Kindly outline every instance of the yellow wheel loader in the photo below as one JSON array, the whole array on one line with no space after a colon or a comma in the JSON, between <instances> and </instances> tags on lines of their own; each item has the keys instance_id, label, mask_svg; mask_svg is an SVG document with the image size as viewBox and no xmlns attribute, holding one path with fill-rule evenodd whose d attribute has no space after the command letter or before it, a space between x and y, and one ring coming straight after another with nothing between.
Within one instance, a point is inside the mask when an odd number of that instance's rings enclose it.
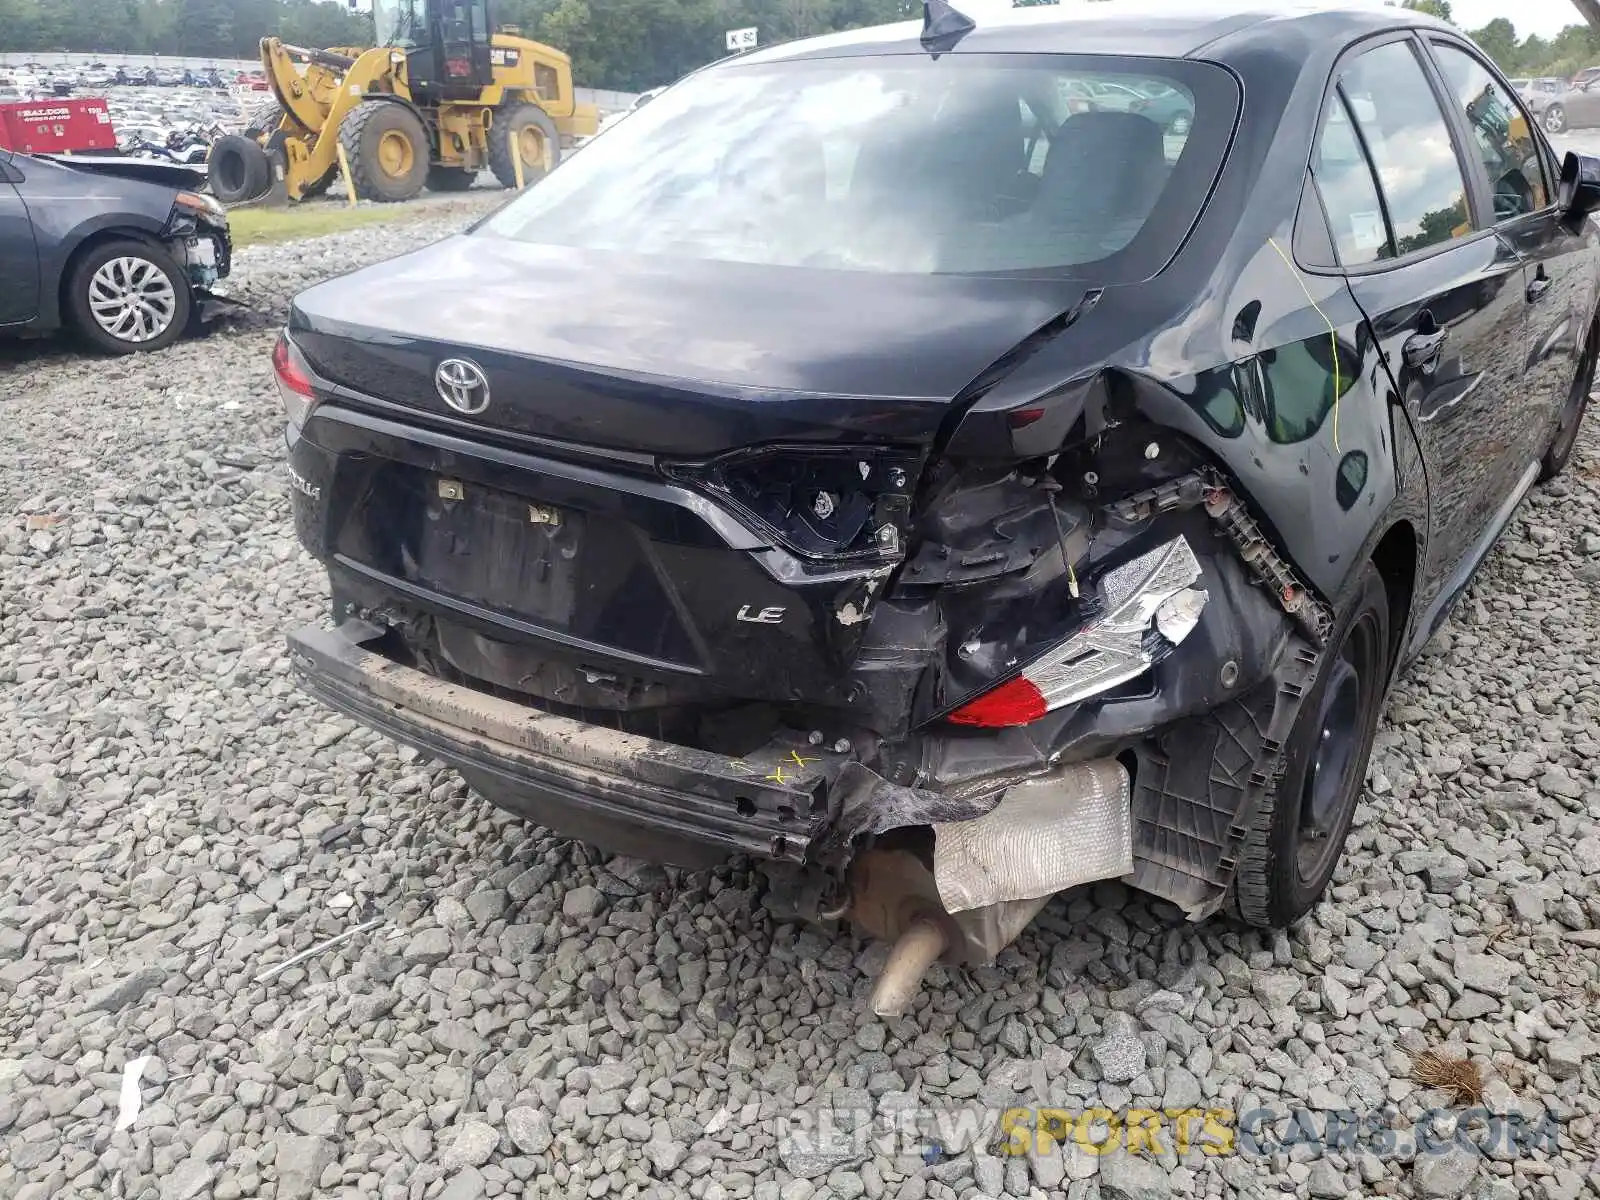
<instances>
[{"instance_id":1,"label":"yellow wheel loader","mask_svg":"<svg viewBox=\"0 0 1600 1200\"><path fill-rule=\"evenodd\" d=\"M575 100L569 56L552 47L492 30L488 0L374 0L375 49L306 49L266 37L261 43L261 59L276 103L243 134L220 138L211 150L208 169L212 191L224 204L252 200L278 189L292 202L325 192L339 170L341 147L356 194L380 203L409 200L426 187L439 191L463 190L487 167L506 188L533 181L555 165L574 140L598 131L598 110Z\"/></svg>"}]
</instances>

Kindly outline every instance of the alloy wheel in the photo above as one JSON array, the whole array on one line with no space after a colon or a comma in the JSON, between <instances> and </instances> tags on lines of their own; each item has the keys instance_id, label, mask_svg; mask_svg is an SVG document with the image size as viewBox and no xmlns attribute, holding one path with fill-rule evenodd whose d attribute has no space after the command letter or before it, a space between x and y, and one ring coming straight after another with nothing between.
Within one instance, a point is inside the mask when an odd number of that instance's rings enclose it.
<instances>
[{"instance_id":1,"label":"alloy wheel","mask_svg":"<svg viewBox=\"0 0 1600 1200\"><path fill-rule=\"evenodd\" d=\"M172 282L158 266L145 259L126 256L107 260L91 277L88 289L88 306L95 323L113 338L126 343L144 343L156 339L171 326L177 312L177 296Z\"/></svg>"},{"instance_id":2,"label":"alloy wheel","mask_svg":"<svg viewBox=\"0 0 1600 1200\"><path fill-rule=\"evenodd\" d=\"M1560 106L1553 106L1544 113L1543 123L1547 132L1554 133L1564 132L1566 125L1564 113Z\"/></svg>"}]
</instances>

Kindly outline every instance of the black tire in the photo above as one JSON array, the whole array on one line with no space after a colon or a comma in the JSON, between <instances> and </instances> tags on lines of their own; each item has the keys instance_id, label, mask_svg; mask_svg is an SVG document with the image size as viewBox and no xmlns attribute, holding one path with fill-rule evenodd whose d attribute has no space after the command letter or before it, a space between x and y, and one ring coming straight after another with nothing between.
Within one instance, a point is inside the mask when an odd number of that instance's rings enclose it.
<instances>
[{"instance_id":1,"label":"black tire","mask_svg":"<svg viewBox=\"0 0 1600 1200\"><path fill-rule=\"evenodd\" d=\"M1567 124L1563 106L1559 104L1552 104L1545 109L1541 119L1542 123L1547 133L1560 134L1566 130Z\"/></svg>"},{"instance_id":2,"label":"black tire","mask_svg":"<svg viewBox=\"0 0 1600 1200\"><path fill-rule=\"evenodd\" d=\"M245 135L251 137L261 137L278 131L283 115L283 110L276 100L269 100L254 105L246 118Z\"/></svg>"},{"instance_id":3,"label":"black tire","mask_svg":"<svg viewBox=\"0 0 1600 1200\"><path fill-rule=\"evenodd\" d=\"M1538 480L1544 482L1554 478L1564 471L1570 460L1595 381L1597 359L1600 355L1600 330L1591 329L1581 356L1551 443L1541 459Z\"/></svg>"},{"instance_id":4,"label":"black tire","mask_svg":"<svg viewBox=\"0 0 1600 1200\"><path fill-rule=\"evenodd\" d=\"M429 190L437 192L461 192L470 189L476 181L477 172L463 168L440 165L435 165L430 168L427 178L427 186Z\"/></svg>"},{"instance_id":5,"label":"black tire","mask_svg":"<svg viewBox=\"0 0 1600 1200\"><path fill-rule=\"evenodd\" d=\"M548 146L551 169L559 163L561 155L560 139L554 123L544 111L535 104L520 103L507 105L497 110L488 137L488 156L491 172L503 187L514 188L518 185L512 151L513 141L522 149L524 183L529 185L545 175L543 148ZM538 153L534 152L535 143L539 146Z\"/></svg>"},{"instance_id":6,"label":"black tire","mask_svg":"<svg viewBox=\"0 0 1600 1200\"><path fill-rule=\"evenodd\" d=\"M1362 789L1390 675L1390 613L1386 588L1376 567L1369 562L1363 567L1354 595L1330 633L1314 678L1284 745L1282 776L1263 795L1243 844L1233 887L1233 910L1247 924L1262 927L1288 926L1309 911L1323 895L1339 861Z\"/></svg>"},{"instance_id":7,"label":"black tire","mask_svg":"<svg viewBox=\"0 0 1600 1200\"><path fill-rule=\"evenodd\" d=\"M269 159L263 147L248 137L227 134L213 144L207 162L207 176L212 193L221 203L232 204L254 199L266 192L271 185L272 173Z\"/></svg>"},{"instance_id":8,"label":"black tire","mask_svg":"<svg viewBox=\"0 0 1600 1200\"><path fill-rule=\"evenodd\" d=\"M358 197L382 203L403 202L414 198L422 191L428 174L431 150L427 132L421 120L407 107L395 101L369 100L361 103L346 116L340 127L339 138L349 163L352 180Z\"/></svg>"},{"instance_id":9,"label":"black tire","mask_svg":"<svg viewBox=\"0 0 1600 1200\"><path fill-rule=\"evenodd\" d=\"M291 139L291 135L281 130L271 134L266 140L265 145L270 163L276 162L287 171L288 153L286 145ZM338 169L335 165L329 167L322 177L307 185L297 199L303 201L317 198L325 194L338 175Z\"/></svg>"},{"instance_id":10,"label":"black tire","mask_svg":"<svg viewBox=\"0 0 1600 1200\"><path fill-rule=\"evenodd\" d=\"M191 288L183 268L161 247L134 240L115 240L95 246L74 264L67 283L66 306L73 330L91 347L106 354L119 355L164 349L182 336L189 324L193 309ZM125 261L138 261L164 277L171 294L170 307L161 299L166 322L155 335L139 339L115 334L97 319L95 305L105 303L105 294L98 282L103 267ZM148 270L143 272L154 286L142 292L152 297L146 309L152 312L159 290Z\"/></svg>"}]
</instances>

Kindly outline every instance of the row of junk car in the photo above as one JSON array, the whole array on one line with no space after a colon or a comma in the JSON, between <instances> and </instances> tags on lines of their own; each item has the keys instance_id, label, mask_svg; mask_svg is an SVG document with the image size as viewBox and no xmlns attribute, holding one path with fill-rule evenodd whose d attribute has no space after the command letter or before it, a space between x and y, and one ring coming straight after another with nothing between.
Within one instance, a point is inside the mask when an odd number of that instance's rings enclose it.
<instances>
[{"instance_id":1,"label":"row of junk car","mask_svg":"<svg viewBox=\"0 0 1600 1200\"><path fill-rule=\"evenodd\" d=\"M273 102L263 72L235 71L213 65L181 68L116 65L94 62L85 67L49 67L34 62L11 67L0 62L0 106L91 98L104 101L119 152L138 157L196 165L204 164L211 143L219 137L248 127L254 114Z\"/></svg>"}]
</instances>

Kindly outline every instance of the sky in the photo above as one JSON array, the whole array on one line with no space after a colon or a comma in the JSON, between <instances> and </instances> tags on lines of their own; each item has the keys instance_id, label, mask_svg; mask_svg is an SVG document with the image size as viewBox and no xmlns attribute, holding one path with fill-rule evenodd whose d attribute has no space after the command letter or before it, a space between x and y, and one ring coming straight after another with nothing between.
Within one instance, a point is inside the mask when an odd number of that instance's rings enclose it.
<instances>
[{"instance_id":1,"label":"sky","mask_svg":"<svg viewBox=\"0 0 1600 1200\"><path fill-rule=\"evenodd\" d=\"M1469 30L1479 28L1498 17L1503 17L1511 21L1520 38L1534 32L1546 38L1556 34L1566 25L1582 23L1582 18L1570 0L1516 0L1515 4L1507 0L1451 0L1452 13L1455 23Z\"/></svg>"}]
</instances>

